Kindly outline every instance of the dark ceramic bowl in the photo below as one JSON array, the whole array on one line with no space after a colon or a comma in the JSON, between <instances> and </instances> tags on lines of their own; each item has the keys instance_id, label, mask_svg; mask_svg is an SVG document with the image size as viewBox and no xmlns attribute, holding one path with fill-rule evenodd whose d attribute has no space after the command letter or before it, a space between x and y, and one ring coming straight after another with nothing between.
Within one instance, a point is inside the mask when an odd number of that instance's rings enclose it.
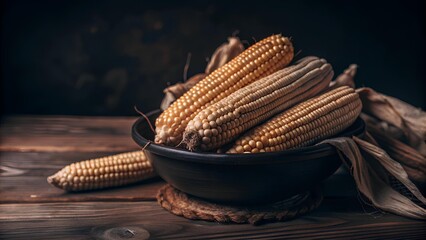
<instances>
[{"instance_id":1,"label":"dark ceramic bowl","mask_svg":"<svg viewBox=\"0 0 426 240\"><path fill-rule=\"evenodd\" d=\"M283 199L314 187L329 176L333 174L341 164L340 160L335 148L327 144L323 144L278 152L250 154L224 154L191 152L186 150L160 145L153 143L154 135L144 118L139 118L132 127L132 137L138 145L145 148L145 153L157 172L163 179L176 188L186 193L213 201L240 204L250 204L271 202ZM337 136L362 136L366 125L358 118L354 124ZM149 119L153 123L160 113L160 109L148 114Z\"/></svg>"}]
</instances>

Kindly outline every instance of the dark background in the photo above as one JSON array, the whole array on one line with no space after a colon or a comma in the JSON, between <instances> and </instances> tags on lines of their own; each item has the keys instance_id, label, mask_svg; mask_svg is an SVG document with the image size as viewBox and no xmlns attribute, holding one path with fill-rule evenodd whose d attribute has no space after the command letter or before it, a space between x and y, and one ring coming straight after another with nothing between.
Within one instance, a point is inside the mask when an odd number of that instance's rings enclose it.
<instances>
[{"instance_id":1,"label":"dark background","mask_svg":"<svg viewBox=\"0 0 426 240\"><path fill-rule=\"evenodd\" d=\"M165 1L1 1L1 110L3 114L66 114L89 115L136 115L132 106L137 105L142 111L147 112L158 107L162 98L162 90L170 83L181 81L184 64L188 53L193 53L188 76L203 71L207 57L237 29L241 39L251 43L274 33L282 33L293 38L296 52L301 51L299 56L314 55L326 58L333 66L337 75L353 62L360 66L356 79L358 86L368 86L386 94L397 97L425 110L425 8L420 1L250 1L227 2Z\"/></svg>"}]
</instances>

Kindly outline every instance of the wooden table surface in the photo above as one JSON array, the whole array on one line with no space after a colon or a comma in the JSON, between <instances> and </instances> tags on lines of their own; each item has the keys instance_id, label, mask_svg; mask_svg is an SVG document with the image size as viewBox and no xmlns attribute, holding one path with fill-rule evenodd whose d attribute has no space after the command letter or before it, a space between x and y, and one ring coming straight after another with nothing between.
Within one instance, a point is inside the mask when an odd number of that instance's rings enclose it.
<instances>
[{"instance_id":1,"label":"wooden table surface","mask_svg":"<svg viewBox=\"0 0 426 240\"><path fill-rule=\"evenodd\" d=\"M356 195L338 194L345 192L346 186L333 186L331 180L324 183L325 199L321 206L313 212L288 222L271 223L255 226L244 224L221 224L203 221L193 221L173 215L160 207L157 203L155 197L157 190L166 183L159 178L120 188L82 193L66 193L49 185L45 178L72 162L138 149L130 136L130 128L136 117L130 117L8 116L1 119L0 132L0 239L184 239L320 239L330 239L334 238L357 239L375 238L384 239L426 239L426 222L409 219L381 212L364 204Z\"/></svg>"}]
</instances>

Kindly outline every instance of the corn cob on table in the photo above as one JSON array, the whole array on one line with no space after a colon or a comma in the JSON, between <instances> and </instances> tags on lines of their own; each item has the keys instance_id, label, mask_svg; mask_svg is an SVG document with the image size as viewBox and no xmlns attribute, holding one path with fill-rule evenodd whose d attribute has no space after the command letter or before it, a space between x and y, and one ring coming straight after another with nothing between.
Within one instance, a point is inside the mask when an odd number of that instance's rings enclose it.
<instances>
[{"instance_id":1,"label":"corn cob on table","mask_svg":"<svg viewBox=\"0 0 426 240\"><path fill-rule=\"evenodd\" d=\"M423 239L426 234L425 222L407 219L390 214L383 214L359 201L352 182L339 173L323 185L325 198L322 205L314 212L291 221L267 224L258 226L233 224L225 225L201 221L196 222L175 216L163 210L157 203L155 197L157 191L165 184L159 177L119 188L113 188L94 192L68 193L49 185L45 179L63 167L77 161L99 158L140 149L131 139L129 129L137 117L26 117L8 116L1 119L0 130L0 239L163 239L223 238L232 239L243 239L249 236L255 238L292 238L319 238L330 239L334 238L363 239L371 237L382 239L397 238ZM327 101L317 103L326 106Z\"/></svg>"}]
</instances>

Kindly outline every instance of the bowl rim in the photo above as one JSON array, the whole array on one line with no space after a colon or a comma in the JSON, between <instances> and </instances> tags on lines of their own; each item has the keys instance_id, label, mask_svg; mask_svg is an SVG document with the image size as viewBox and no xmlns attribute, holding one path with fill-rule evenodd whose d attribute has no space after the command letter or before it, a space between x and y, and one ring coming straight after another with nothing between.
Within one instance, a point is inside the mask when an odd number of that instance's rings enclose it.
<instances>
[{"instance_id":1,"label":"bowl rim","mask_svg":"<svg viewBox=\"0 0 426 240\"><path fill-rule=\"evenodd\" d=\"M144 117L139 117L132 126L131 132L133 140L141 147L145 146L144 150L164 157L173 158L180 161L208 164L243 165L247 165L263 163L263 164L280 162L281 163L286 162L310 160L320 157L328 156L336 152L336 148L331 145L326 143L321 143L314 145L300 148L274 152L269 152L249 154L237 154L194 152L174 147L161 145L157 144L152 141L147 139L140 134L137 127L146 121ZM339 137L358 136L363 136L365 131L365 123L359 116L352 125L357 125L357 127L351 131L338 135ZM148 117L161 112L161 108L150 112L145 115Z\"/></svg>"}]
</instances>

